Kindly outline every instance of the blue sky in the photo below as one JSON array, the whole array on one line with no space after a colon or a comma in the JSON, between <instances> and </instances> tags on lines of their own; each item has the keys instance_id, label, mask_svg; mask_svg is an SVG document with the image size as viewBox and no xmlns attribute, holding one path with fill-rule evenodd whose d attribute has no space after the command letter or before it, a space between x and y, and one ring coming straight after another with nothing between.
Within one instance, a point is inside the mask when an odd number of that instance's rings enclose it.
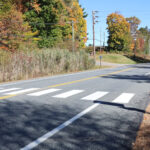
<instances>
[{"instance_id":1,"label":"blue sky","mask_svg":"<svg viewBox=\"0 0 150 150\"><path fill-rule=\"evenodd\" d=\"M150 0L79 0L79 1L83 8L84 7L86 12L88 13L88 17L86 18L87 22L87 31L89 35L88 36L89 40L87 41L87 45L91 43L92 45L92 37L93 39L92 30L92 10L96 10L101 11L97 14L99 17L98 21L99 20L100 21L95 27L96 32L96 36L97 42L96 40L96 45L100 45L100 42L97 40L100 40L100 29L102 34L102 43L104 40L104 31L106 35L106 43L107 41L107 36L108 36L106 28L107 28L106 21L107 16L111 13L116 11L121 13L124 17L129 17L134 16L138 17L141 21L140 27L143 27L148 26L150 29Z\"/></svg>"}]
</instances>

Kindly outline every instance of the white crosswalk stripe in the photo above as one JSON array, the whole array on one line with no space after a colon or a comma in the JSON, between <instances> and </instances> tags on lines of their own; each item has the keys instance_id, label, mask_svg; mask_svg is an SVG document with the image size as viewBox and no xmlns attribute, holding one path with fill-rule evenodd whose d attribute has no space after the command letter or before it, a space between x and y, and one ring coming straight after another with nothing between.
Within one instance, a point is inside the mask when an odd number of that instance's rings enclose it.
<instances>
[{"instance_id":1,"label":"white crosswalk stripe","mask_svg":"<svg viewBox=\"0 0 150 150\"><path fill-rule=\"evenodd\" d=\"M21 90L8 93L4 94L7 95L11 95L24 93L36 90L40 89L38 88L28 88L30 89Z\"/></svg>"},{"instance_id":2,"label":"white crosswalk stripe","mask_svg":"<svg viewBox=\"0 0 150 150\"><path fill-rule=\"evenodd\" d=\"M99 91L97 92L96 92L83 98L82 99L82 100L86 100L93 101L98 99L106 95L107 94L109 93L107 92L103 92Z\"/></svg>"},{"instance_id":3,"label":"white crosswalk stripe","mask_svg":"<svg viewBox=\"0 0 150 150\"><path fill-rule=\"evenodd\" d=\"M69 97L83 92L83 90L73 90L63 93L60 94L58 95L52 97L59 98L68 98Z\"/></svg>"},{"instance_id":4,"label":"white crosswalk stripe","mask_svg":"<svg viewBox=\"0 0 150 150\"><path fill-rule=\"evenodd\" d=\"M0 90L0 93L9 92L10 91L19 90L21 88L12 88L8 89Z\"/></svg>"},{"instance_id":5,"label":"white crosswalk stripe","mask_svg":"<svg viewBox=\"0 0 150 150\"><path fill-rule=\"evenodd\" d=\"M112 101L115 103L123 103L121 104L129 103L132 98L133 98L135 94L131 93L122 93L121 95L114 100Z\"/></svg>"},{"instance_id":6,"label":"white crosswalk stripe","mask_svg":"<svg viewBox=\"0 0 150 150\"><path fill-rule=\"evenodd\" d=\"M61 90L62 89L49 89L45 90L33 93L27 95L30 96L40 96L51 93Z\"/></svg>"},{"instance_id":7,"label":"white crosswalk stripe","mask_svg":"<svg viewBox=\"0 0 150 150\"><path fill-rule=\"evenodd\" d=\"M42 88L40 91L40 88L31 88L25 89L17 88L1 89L0 87L0 93L2 93L4 95L8 95L23 94L27 94L27 96L32 96L36 97L48 94L59 91L62 89L56 89L54 88L42 90ZM125 104L130 102L131 100L135 95L134 93L123 93L120 95L111 102ZM97 91L93 93L82 98L81 99L81 100L90 101L94 101L100 99L102 97L103 97L109 93L110 92L102 91ZM81 93L85 91L83 90L71 90L69 91L52 96L52 97L57 98L62 98L64 99ZM28 93L29 92L31 93Z\"/></svg>"}]
</instances>

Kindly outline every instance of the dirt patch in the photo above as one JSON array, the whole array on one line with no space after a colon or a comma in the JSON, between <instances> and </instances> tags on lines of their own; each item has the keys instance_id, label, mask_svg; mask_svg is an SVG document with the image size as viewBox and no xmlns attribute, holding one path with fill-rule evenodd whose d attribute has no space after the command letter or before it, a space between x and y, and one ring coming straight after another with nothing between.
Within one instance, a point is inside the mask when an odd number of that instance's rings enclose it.
<instances>
[{"instance_id":1,"label":"dirt patch","mask_svg":"<svg viewBox=\"0 0 150 150\"><path fill-rule=\"evenodd\" d=\"M144 115L143 121L138 132L135 143L133 143L133 147L132 150L150 150L150 105L149 105L146 110L147 114L146 112Z\"/></svg>"}]
</instances>

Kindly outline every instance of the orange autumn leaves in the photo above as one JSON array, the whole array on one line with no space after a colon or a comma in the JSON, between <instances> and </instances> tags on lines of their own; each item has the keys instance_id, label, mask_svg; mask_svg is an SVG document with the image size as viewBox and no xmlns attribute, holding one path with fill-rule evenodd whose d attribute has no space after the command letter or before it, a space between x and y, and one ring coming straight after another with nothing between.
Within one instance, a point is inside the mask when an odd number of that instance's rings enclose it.
<instances>
[{"instance_id":1,"label":"orange autumn leaves","mask_svg":"<svg viewBox=\"0 0 150 150\"><path fill-rule=\"evenodd\" d=\"M107 17L107 21L108 27L107 29L109 34L108 41L108 48L113 51L127 51L129 49L130 41L130 25L125 18L121 15L117 13L113 13L111 14Z\"/></svg>"},{"instance_id":2,"label":"orange autumn leaves","mask_svg":"<svg viewBox=\"0 0 150 150\"><path fill-rule=\"evenodd\" d=\"M57 46L57 42L71 43L72 39L72 26L71 22L74 21L75 38L75 42L76 48L80 48L85 47L85 43L87 39L87 34L86 21L84 17L84 11L79 4L80 3L76 0L69 1L67 5L67 0L50 0L52 1L46 0L5 0L9 3L10 7L8 12L9 16L4 13L4 17L1 17L0 24L1 32L0 30L1 35L6 34L4 35L8 35L4 38L4 36L1 36L1 40L0 46L4 47L4 46L11 49L17 49L19 46L19 42L23 42L24 38L25 40L28 35L33 35L33 37L29 36L34 40L36 37L36 39L41 40L41 42L45 40L40 46L44 47L45 45L46 47ZM11 23L12 19L14 23L12 25ZM7 29L1 30L5 27L7 27ZM13 9L14 13L10 13ZM33 33L37 33L36 35Z\"/></svg>"},{"instance_id":3,"label":"orange autumn leaves","mask_svg":"<svg viewBox=\"0 0 150 150\"><path fill-rule=\"evenodd\" d=\"M139 51L144 51L145 42L144 41L143 36L138 29L138 25L140 24L140 20L137 17L133 16L135 17L126 18L122 15L118 13L112 13L107 17L107 21L108 27L107 29L109 34L108 41L108 49L111 51L120 51L129 52L129 51L133 52L135 49Z\"/></svg>"}]
</instances>

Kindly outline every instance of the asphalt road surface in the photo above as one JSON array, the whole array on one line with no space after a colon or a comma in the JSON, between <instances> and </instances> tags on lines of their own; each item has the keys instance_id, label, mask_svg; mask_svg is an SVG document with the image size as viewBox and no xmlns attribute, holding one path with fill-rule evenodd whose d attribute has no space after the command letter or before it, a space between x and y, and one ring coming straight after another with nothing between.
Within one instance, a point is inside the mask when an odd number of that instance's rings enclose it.
<instances>
[{"instance_id":1,"label":"asphalt road surface","mask_svg":"<svg viewBox=\"0 0 150 150\"><path fill-rule=\"evenodd\" d=\"M150 97L149 98L150 90L150 64L141 64L137 65L123 66L116 68L97 70L71 74L36 79L3 84L0 85L0 150L80 150L131 150L132 144L135 140L145 109L149 103Z\"/></svg>"}]
</instances>

